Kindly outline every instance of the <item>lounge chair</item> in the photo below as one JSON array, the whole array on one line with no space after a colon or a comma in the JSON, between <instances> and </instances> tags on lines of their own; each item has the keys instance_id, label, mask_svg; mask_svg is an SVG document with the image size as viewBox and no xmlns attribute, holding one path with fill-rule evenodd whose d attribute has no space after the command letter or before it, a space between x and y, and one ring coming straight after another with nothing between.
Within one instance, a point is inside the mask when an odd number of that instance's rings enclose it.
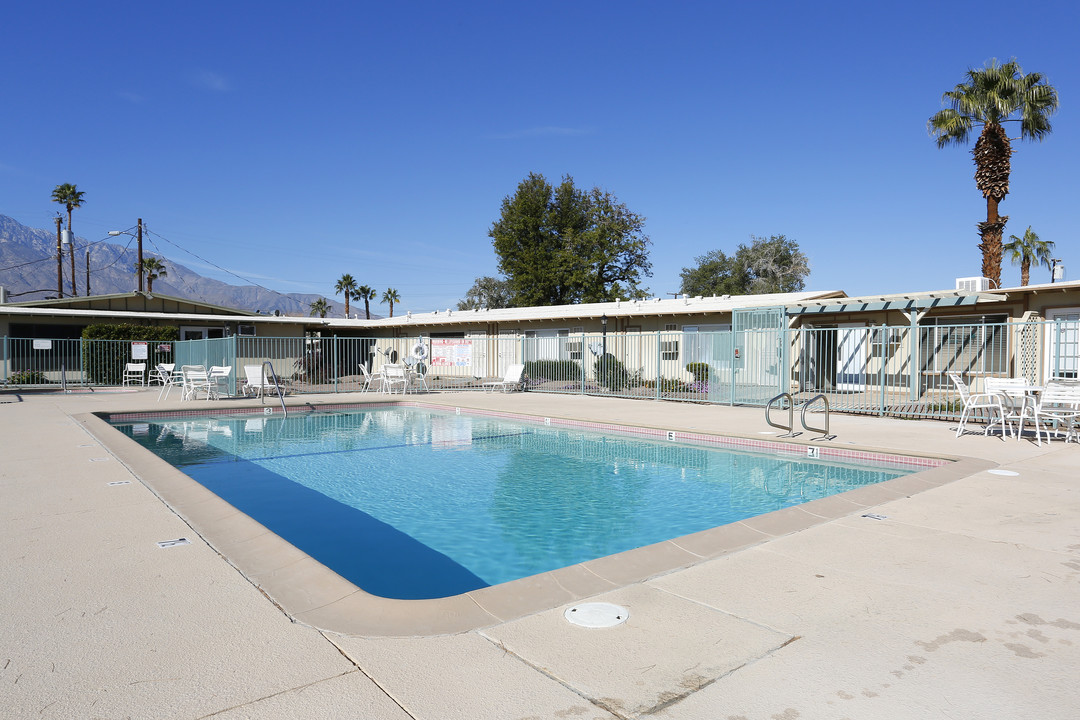
<instances>
[{"instance_id":1,"label":"lounge chair","mask_svg":"<svg viewBox=\"0 0 1080 720\"><path fill-rule=\"evenodd\" d=\"M245 382L242 387L242 391L245 396L251 394L260 399L264 393L272 393L276 394L280 391L283 396L287 390L284 387L276 385L270 377L264 376L262 365L244 365Z\"/></svg>"},{"instance_id":2,"label":"lounge chair","mask_svg":"<svg viewBox=\"0 0 1080 720\"><path fill-rule=\"evenodd\" d=\"M484 382L483 387L489 388L489 392L494 392L497 387L504 392L509 392L517 389L521 389L523 385L524 364L515 364L508 367L502 380Z\"/></svg>"}]
</instances>

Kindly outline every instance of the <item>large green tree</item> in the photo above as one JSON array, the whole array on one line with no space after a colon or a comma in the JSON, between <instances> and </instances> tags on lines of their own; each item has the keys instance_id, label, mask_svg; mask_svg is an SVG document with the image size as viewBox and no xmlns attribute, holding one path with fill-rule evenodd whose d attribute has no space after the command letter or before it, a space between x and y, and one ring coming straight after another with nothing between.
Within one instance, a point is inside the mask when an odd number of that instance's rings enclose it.
<instances>
[{"instance_id":1,"label":"large green tree","mask_svg":"<svg viewBox=\"0 0 1080 720\"><path fill-rule=\"evenodd\" d=\"M355 278L350 274L346 273L341 276L335 285L335 294L344 294L344 308L346 320L350 315L350 300L356 290L357 286Z\"/></svg>"},{"instance_id":2,"label":"large green tree","mask_svg":"<svg viewBox=\"0 0 1080 720\"><path fill-rule=\"evenodd\" d=\"M353 292L353 299L364 302L365 312L366 319L370 319L370 301L377 297L377 291L372 287L365 285L361 285Z\"/></svg>"},{"instance_id":3,"label":"large green tree","mask_svg":"<svg viewBox=\"0 0 1080 720\"><path fill-rule=\"evenodd\" d=\"M804 289L806 277L810 274L809 261L796 242L783 235L775 235L767 238L751 236L751 245L740 244L734 255L730 256L717 249L695 258L696 266L682 269L680 292L694 296L759 294L795 292Z\"/></svg>"},{"instance_id":4,"label":"large green tree","mask_svg":"<svg viewBox=\"0 0 1080 720\"><path fill-rule=\"evenodd\" d=\"M519 185L514 195L503 198L500 219L493 224L489 233L514 306L561 305L583 302L603 302L640 293L640 281L651 274L651 263L648 258L649 237L643 232L645 218L632 212L611 194L598 188L586 191L576 188L570 176L565 176L559 186L552 186L542 174L530 173Z\"/></svg>"},{"instance_id":5,"label":"large green tree","mask_svg":"<svg viewBox=\"0 0 1080 720\"><path fill-rule=\"evenodd\" d=\"M1019 264L1021 268L1021 286L1027 286L1029 282L1031 265L1040 266L1045 266L1048 270L1052 270L1052 256L1055 244L1051 241L1042 241L1029 225L1023 236L1010 235L1011 242L1004 244L1003 249L1010 257L1013 264Z\"/></svg>"},{"instance_id":6,"label":"large green tree","mask_svg":"<svg viewBox=\"0 0 1080 720\"><path fill-rule=\"evenodd\" d=\"M72 277L71 281L72 287L72 295L77 297L77 287L75 275L74 240L74 235L72 225L72 213L74 209L81 207L85 193L77 190L77 185L65 183L56 186L52 194L53 201L65 206L68 218L68 230L71 235L70 252Z\"/></svg>"},{"instance_id":7,"label":"large green tree","mask_svg":"<svg viewBox=\"0 0 1080 720\"><path fill-rule=\"evenodd\" d=\"M494 309L511 307L512 296L506 280L488 276L483 276L476 278L473 285L467 292L464 299L460 300L457 305L457 310L470 310L483 308Z\"/></svg>"},{"instance_id":8,"label":"large green tree","mask_svg":"<svg viewBox=\"0 0 1080 720\"><path fill-rule=\"evenodd\" d=\"M396 289L390 288L382 294L382 303L389 303L389 317L392 318L394 311L394 304L400 301L400 294Z\"/></svg>"},{"instance_id":9,"label":"large green tree","mask_svg":"<svg viewBox=\"0 0 1080 720\"><path fill-rule=\"evenodd\" d=\"M981 241L979 247L982 253L982 275L1000 286L1003 230L1009 218L999 214L999 205L1008 193L1012 154L1011 141L1003 125L1012 122L1019 123L1020 139L1041 140L1052 131L1049 118L1058 108L1058 93L1039 73L1025 74L1014 58L1003 65L992 59L982 69L968 69L965 81L943 95L942 102L948 106L929 118L928 128L940 149L952 144L965 145L975 127L981 128L973 152L976 167L975 180L987 203L987 219L977 225Z\"/></svg>"}]
</instances>

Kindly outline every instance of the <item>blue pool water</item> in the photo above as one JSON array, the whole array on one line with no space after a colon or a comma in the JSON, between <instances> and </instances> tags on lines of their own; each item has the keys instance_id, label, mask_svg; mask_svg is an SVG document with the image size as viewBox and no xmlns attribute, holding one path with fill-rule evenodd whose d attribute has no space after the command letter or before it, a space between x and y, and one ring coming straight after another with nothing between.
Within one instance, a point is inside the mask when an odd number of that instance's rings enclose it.
<instances>
[{"instance_id":1,"label":"blue pool water","mask_svg":"<svg viewBox=\"0 0 1080 720\"><path fill-rule=\"evenodd\" d=\"M263 525L370 593L395 599L444 597L647 545L921 470L913 466L871 466L694 446L483 417L401 407L342 413L117 423L118 428Z\"/></svg>"}]
</instances>

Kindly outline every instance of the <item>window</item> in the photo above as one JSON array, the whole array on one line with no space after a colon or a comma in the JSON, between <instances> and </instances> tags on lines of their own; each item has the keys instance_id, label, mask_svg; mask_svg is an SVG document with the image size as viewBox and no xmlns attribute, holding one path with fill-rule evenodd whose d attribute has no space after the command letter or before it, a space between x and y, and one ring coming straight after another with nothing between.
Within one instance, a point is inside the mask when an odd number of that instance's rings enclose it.
<instances>
[{"instance_id":1,"label":"window","mask_svg":"<svg viewBox=\"0 0 1080 720\"><path fill-rule=\"evenodd\" d=\"M668 335L661 335L660 348L660 359L663 361L678 361L679 357L679 341L676 336ZM667 323L664 329L665 333L675 332L677 329L676 323Z\"/></svg>"},{"instance_id":2,"label":"window","mask_svg":"<svg viewBox=\"0 0 1080 720\"><path fill-rule=\"evenodd\" d=\"M238 325L237 331L238 335L243 336L256 336L256 326L252 325Z\"/></svg>"},{"instance_id":3,"label":"window","mask_svg":"<svg viewBox=\"0 0 1080 720\"><path fill-rule=\"evenodd\" d=\"M1009 374L1009 328L1006 315L975 317L936 318L931 320L928 327L923 329L922 342L925 366L939 373L951 372L989 374Z\"/></svg>"}]
</instances>

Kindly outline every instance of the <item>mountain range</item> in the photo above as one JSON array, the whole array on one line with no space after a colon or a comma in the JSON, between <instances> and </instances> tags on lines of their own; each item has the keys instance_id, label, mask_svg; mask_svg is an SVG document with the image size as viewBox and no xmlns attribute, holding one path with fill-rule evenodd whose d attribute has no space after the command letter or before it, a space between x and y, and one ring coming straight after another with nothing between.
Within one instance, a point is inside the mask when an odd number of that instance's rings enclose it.
<instances>
[{"instance_id":1,"label":"mountain range","mask_svg":"<svg viewBox=\"0 0 1080 720\"><path fill-rule=\"evenodd\" d=\"M227 307L271 314L310 316L310 304L321 297L326 297L331 307L327 317L344 317L344 305L325 296L298 293L280 293L252 285L234 285L204 276L157 253L148 253L144 244L144 258L153 255L165 265L167 274L154 280L153 288L155 292ZM27 227L10 217L0 214L0 286L9 292L9 303L57 297L56 236L55 231ZM90 243L83 238L75 238L76 287L79 295L87 295L86 276L87 249L90 253L90 290L95 295L132 292L138 285L134 270L138 251L132 247L105 242ZM71 296L71 266L70 249L65 245L62 260L64 297Z\"/></svg>"}]
</instances>

